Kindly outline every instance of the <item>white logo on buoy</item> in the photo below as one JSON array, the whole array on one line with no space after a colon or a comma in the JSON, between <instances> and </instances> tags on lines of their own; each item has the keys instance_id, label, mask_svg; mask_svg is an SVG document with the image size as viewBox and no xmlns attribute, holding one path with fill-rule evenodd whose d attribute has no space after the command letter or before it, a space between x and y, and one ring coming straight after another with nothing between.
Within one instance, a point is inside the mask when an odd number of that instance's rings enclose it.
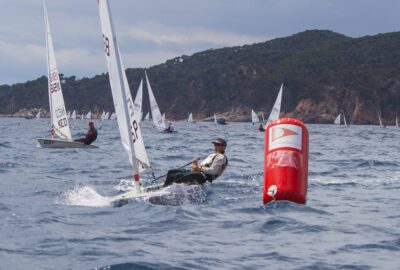
<instances>
[{"instance_id":1,"label":"white logo on buoy","mask_svg":"<svg viewBox=\"0 0 400 270\"><path fill-rule=\"evenodd\" d=\"M276 185L272 185L268 188L268 192L267 193L269 196L274 198L278 190L277 186Z\"/></svg>"},{"instance_id":2,"label":"white logo on buoy","mask_svg":"<svg viewBox=\"0 0 400 270\"><path fill-rule=\"evenodd\" d=\"M299 126L291 124L281 124L273 127L269 129L269 151L278 148L294 148L302 151L302 128Z\"/></svg>"}]
</instances>

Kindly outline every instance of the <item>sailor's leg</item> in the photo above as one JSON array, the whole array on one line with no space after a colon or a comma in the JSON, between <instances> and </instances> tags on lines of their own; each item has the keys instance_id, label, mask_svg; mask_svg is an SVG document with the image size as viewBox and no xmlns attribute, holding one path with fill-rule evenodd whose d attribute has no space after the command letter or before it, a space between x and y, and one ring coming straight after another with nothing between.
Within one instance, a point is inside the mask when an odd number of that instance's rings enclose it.
<instances>
[{"instance_id":1,"label":"sailor's leg","mask_svg":"<svg viewBox=\"0 0 400 270\"><path fill-rule=\"evenodd\" d=\"M176 178L175 183L183 183L189 185L200 185L204 184L207 180L207 179L202 173L196 172L189 172L184 175L183 174L180 178Z\"/></svg>"},{"instance_id":2,"label":"sailor's leg","mask_svg":"<svg viewBox=\"0 0 400 270\"><path fill-rule=\"evenodd\" d=\"M166 187L172 185L176 180L181 178L188 173L190 173L190 171L186 170L181 170L173 169L168 171L166 179L164 183L164 187Z\"/></svg>"}]
</instances>

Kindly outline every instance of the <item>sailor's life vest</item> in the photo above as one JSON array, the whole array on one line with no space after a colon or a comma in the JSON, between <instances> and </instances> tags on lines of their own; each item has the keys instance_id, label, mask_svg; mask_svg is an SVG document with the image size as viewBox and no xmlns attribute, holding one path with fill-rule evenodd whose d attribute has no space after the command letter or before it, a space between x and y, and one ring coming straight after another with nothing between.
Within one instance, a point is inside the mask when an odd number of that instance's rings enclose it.
<instances>
[{"instance_id":1,"label":"sailor's life vest","mask_svg":"<svg viewBox=\"0 0 400 270\"><path fill-rule=\"evenodd\" d=\"M210 155L200 163L200 169L202 173L204 173L209 181L212 181L218 178L223 173L226 168L228 164L228 159L225 154L219 153L215 153Z\"/></svg>"}]
</instances>

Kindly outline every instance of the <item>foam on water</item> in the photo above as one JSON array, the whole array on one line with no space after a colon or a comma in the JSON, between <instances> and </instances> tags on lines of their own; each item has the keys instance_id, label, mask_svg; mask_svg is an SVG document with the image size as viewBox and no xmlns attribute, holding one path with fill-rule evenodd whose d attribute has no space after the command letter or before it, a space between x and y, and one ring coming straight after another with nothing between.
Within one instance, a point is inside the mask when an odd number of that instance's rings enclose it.
<instances>
[{"instance_id":1,"label":"foam on water","mask_svg":"<svg viewBox=\"0 0 400 270\"><path fill-rule=\"evenodd\" d=\"M94 188L87 186L77 186L64 192L57 200L57 202L62 204L69 205L82 206L95 207L99 207L110 206L111 202L110 198L104 197L98 193L96 191Z\"/></svg>"}]
</instances>

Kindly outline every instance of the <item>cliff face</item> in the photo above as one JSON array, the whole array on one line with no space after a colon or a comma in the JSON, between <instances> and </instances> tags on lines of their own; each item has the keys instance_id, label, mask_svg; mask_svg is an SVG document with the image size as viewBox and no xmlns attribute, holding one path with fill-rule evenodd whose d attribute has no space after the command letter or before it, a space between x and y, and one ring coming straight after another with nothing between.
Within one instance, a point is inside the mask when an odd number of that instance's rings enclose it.
<instances>
[{"instance_id":1,"label":"cliff face","mask_svg":"<svg viewBox=\"0 0 400 270\"><path fill-rule=\"evenodd\" d=\"M393 122L396 114L400 114L400 33L390 33L358 38L351 38L328 31L313 30L304 32L288 37L246 46L204 51L190 56L182 56L153 67L147 71L154 92L161 110L166 112L168 119L181 119L187 117L188 112L193 112L196 119L207 117L217 113L231 120L249 120L251 107L256 111L264 111L267 118L273 105L281 83L284 83L282 103L282 116L293 116L309 123L331 123L338 113L344 113L349 122L356 124L368 124L377 123L377 115L379 111L388 124ZM89 110L114 110L107 76L104 74L90 79L75 80L74 77L64 78L63 90L68 109ZM43 77L35 81L9 86L0 86L0 113L8 113L23 108L47 107L47 79ZM141 69L128 69L127 73L133 97L145 72ZM149 110L147 90L145 86L144 97L144 113Z\"/></svg>"}]
</instances>

